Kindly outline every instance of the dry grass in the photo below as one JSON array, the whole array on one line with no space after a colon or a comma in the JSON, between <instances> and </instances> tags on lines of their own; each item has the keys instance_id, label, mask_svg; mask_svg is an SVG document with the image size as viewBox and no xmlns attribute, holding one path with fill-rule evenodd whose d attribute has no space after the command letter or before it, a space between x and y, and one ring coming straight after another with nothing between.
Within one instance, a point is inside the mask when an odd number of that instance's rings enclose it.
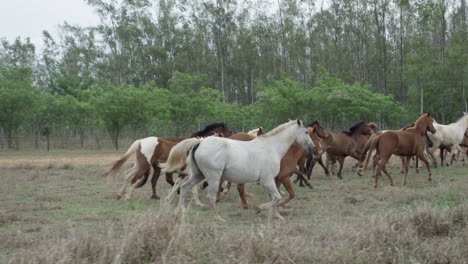
<instances>
[{"instance_id":1,"label":"dry grass","mask_svg":"<svg viewBox=\"0 0 468 264\"><path fill-rule=\"evenodd\" d=\"M175 210L175 206L148 199L150 192L148 187L136 191L132 201L116 201L111 199L119 188L118 184L106 185L102 176L109 167L108 163L91 165L78 155L61 158L69 160L63 163L50 162L44 163L34 162L22 165L0 165L0 175L4 184L0 185L0 263L468 263L468 205L466 195L468 188L466 168L458 166L434 169L434 182L429 184L422 175L410 174L408 187L390 187L385 179L381 181L378 189L374 190L370 177L359 177L352 173L347 163L343 182L324 175L319 169L313 177L314 190L296 187L296 198L280 211L286 220L269 222L266 213L256 214L255 210L242 211L235 188L219 203L221 214L228 221L224 223L214 221L209 210L191 206L185 211ZM252 184L247 186L249 204L253 206L267 200L266 195L260 185ZM161 180L157 191L162 197L168 190L168 185ZM398 180L402 180L395 168L391 172ZM202 193L202 201L207 202Z\"/></svg>"}]
</instances>

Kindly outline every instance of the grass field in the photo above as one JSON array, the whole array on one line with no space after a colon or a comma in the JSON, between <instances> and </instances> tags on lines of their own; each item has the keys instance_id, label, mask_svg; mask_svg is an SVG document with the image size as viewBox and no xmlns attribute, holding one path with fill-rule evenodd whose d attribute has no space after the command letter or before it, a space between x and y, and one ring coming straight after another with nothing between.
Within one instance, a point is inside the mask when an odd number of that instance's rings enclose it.
<instances>
[{"instance_id":1,"label":"grass field","mask_svg":"<svg viewBox=\"0 0 468 264\"><path fill-rule=\"evenodd\" d=\"M257 213L254 209L242 210L237 192L234 187L219 204L220 212L226 223L214 221L209 210L190 205L185 213L174 210L175 204L168 205L149 198L151 193L149 185L135 191L133 200L127 201L113 199L120 187L121 174L115 184L106 184L104 175L119 155L112 152L43 152L0 152L0 263L301 263L468 263L468 168L458 163L449 168L433 168L433 182L427 182L425 167L417 175L412 168L408 177L408 187L401 186L402 178L396 165L390 171L396 181L396 187L390 187L386 177L381 178L378 189L374 189L372 179L367 171L366 176L360 177L350 169L351 160L347 160L343 181L334 176L326 177L320 167L316 167L312 181L313 189L295 187L296 198L279 210L286 220L269 220L266 212ZM267 195L258 184L246 185L249 205L253 207L268 200ZM161 176L157 193L163 197L170 189ZM201 195L202 202L208 204L205 191Z\"/></svg>"}]
</instances>

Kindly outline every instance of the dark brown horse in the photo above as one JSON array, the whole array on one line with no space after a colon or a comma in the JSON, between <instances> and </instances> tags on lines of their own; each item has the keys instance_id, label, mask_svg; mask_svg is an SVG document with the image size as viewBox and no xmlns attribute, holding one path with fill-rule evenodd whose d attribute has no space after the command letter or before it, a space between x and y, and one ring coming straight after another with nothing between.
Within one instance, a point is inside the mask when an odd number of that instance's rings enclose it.
<instances>
[{"instance_id":1,"label":"dark brown horse","mask_svg":"<svg viewBox=\"0 0 468 264\"><path fill-rule=\"evenodd\" d=\"M406 185L406 181L409 165L410 158L415 155L425 163L428 171L428 180L431 181L431 173L429 163L424 155L425 144L424 142L425 132L428 131L435 133L435 129L433 125L433 121L430 114L427 113L420 116L416 121L414 126L403 131L388 131L377 136L376 140L371 145L365 162L364 169L366 169L369 159L374 149L377 149L376 162L373 164L378 164L374 177L374 187L377 188L378 184L378 178L383 170L389 179L392 186L394 185L393 178L386 172L386 165L389 159L393 154L406 157L405 166L405 171L403 185Z\"/></svg>"},{"instance_id":2,"label":"dark brown horse","mask_svg":"<svg viewBox=\"0 0 468 264\"><path fill-rule=\"evenodd\" d=\"M314 128L314 130L320 140L320 144L329 155L339 162L340 167L337 176L342 180L342 171L344 163L344 159L349 155L359 161L365 143L362 137L370 137L373 130L363 121L361 121L352 126L348 131L344 131L339 133L327 132L323 126L317 121L316 121L306 125Z\"/></svg>"},{"instance_id":3,"label":"dark brown horse","mask_svg":"<svg viewBox=\"0 0 468 264\"><path fill-rule=\"evenodd\" d=\"M156 187L157 181L160 175L160 170L159 163L165 162L172 147L179 142L187 138L178 138L174 137L168 138L149 137L135 141L124 155L117 161L113 165L108 174L108 179L114 178L118 171L133 153L135 153L135 160L132 168L125 172L126 174L122 188L117 197L119 200L126 192L126 199L130 199L133 189L143 186L146 182L149 176L151 166L154 170L152 180L152 194L151 198L155 199L159 199L156 193ZM232 132L225 122L208 124L204 129L194 133L191 137L201 137L219 134L230 136ZM166 180L169 184L174 185L172 174L166 174ZM130 189L127 194L127 184L130 178L132 177Z\"/></svg>"}]
</instances>

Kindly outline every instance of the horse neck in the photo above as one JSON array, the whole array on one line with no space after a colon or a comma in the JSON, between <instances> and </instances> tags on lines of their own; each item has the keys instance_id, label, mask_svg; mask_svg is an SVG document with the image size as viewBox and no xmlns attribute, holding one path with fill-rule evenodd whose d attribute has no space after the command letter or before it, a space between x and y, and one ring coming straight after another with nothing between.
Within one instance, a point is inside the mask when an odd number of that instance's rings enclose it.
<instances>
[{"instance_id":1,"label":"horse neck","mask_svg":"<svg viewBox=\"0 0 468 264\"><path fill-rule=\"evenodd\" d=\"M280 157L283 157L291 146L295 141L296 137L295 130L293 133L294 126L291 126L282 131L277 134L268 137L264 137L262 138L264 143L269 146L276 152L278 153Z\"/></svg>"},{"instance_id":2,"label":"horse neck","mask_svg":"<svg viewBox=\"0 0 468 264\"><path fill-rule=\"evenodd\" d=\"M419 120L419 122L416 122L415 126L411 128L407 129L410 130L411 130L415 131L422 136L426 134L425 133L427 129L428 126L427 123L428 122L426 118L423 122L423 120Z\"/></svg>"},{"instance_id":3,"label":"horse neck","mask_svg":"<svg viewBox=\"0 0 468 264\"><path fill-rule=\"evenodd\" d=\"M458 120L456 124L460 126L465 132L468 127L468 115L463 116L460 120Z\"/></svg>"}]
</instances>

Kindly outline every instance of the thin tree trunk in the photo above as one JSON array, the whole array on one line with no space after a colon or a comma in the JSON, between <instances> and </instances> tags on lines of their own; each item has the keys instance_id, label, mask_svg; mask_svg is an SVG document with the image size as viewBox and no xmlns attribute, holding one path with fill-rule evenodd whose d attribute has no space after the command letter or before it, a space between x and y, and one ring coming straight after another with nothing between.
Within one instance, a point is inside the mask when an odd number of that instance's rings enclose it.
<instances>
[{"instance_id":1,"label":"thin tree trunk","mask_svg":"<svg viewBox=\"0 0 468 264\"><path fill-rule=\"evenodd\" d=\"M423 114L424 112L424 86L423 81L419 80L421 81L418 81L418 82L420 89L420 114Z\"/></svg>"},{"instance_id":2,"label":"thin tree trunk","mask_svg":"<svg viewBox=\"0 0 468 264\"><path fill-rule=\"evenodd\" d=\"M46 136L47 151L48 153L50 149L50 145L49 134L44 135Z\"/></svg>"}]
</instances>

